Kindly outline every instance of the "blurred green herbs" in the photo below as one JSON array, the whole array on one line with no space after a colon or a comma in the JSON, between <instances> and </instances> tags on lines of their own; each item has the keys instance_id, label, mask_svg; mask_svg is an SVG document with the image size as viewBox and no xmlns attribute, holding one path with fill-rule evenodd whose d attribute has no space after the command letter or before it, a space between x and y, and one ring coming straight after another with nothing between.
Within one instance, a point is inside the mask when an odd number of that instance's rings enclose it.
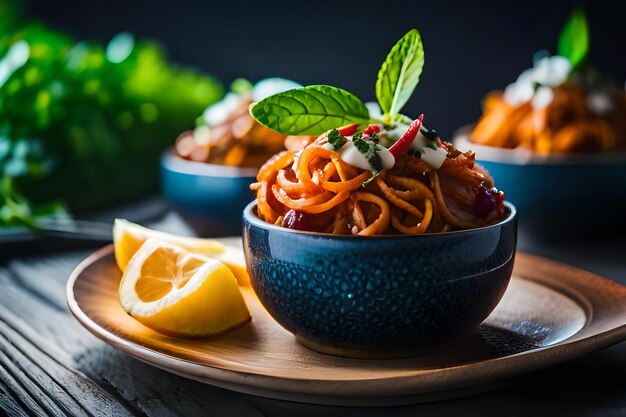
<instances>
[{"instance_id":1,"label":"blurred green herbs","mask_svg":"<svg viewBox=\"0 0 626 417\"><path fill-rule=\"evenodd\" d=\"M209 105L222 97L223 89L215 79L192 70L176 67L168 63L161 48L155 43L135 40L130 33L117 34L106 46L93 42L76 42L66 34L51 29L40 23L22 20L14 2L1 2L0 10L0 225L32 225L34 217L62 212L62 205L49 201L62 201L72 210L87 210L122 201L155 190L158 184L158 160L163 149L172 144L179 133L193 126L195 117Z\"/></svg>"}]
</instances>

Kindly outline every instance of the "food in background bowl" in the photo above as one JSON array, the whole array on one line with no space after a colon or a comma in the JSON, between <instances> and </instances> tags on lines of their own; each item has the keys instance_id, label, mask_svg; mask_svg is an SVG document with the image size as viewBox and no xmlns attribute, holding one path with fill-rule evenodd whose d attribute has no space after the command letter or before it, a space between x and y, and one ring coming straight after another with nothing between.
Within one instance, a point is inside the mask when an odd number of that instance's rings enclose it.
<instances>
[{"instance_id":1,"label":"food in background bowl","mask_svg":"<svg viewBox=\"0 0 626 417\"><path fill-rule=\"evenodd\" d=\"M585 62L588 44L587 26L583 13L577 10L566 24L559 42L559 55L538 57L533 68L523 72L514 83L501 92L492 93L485 99L485 112L474 128L460 129L455 138L455 145L463 150L472 149L477 153L479 162L492 174L496 181L507 193L507 199L515 204L520 214L520 223L527 238L534 240L560 240L602 234L623 224L620 220L626 207L626 115L626 96L623 89L612 86Z\"/></svg>"},{"instance_id":2,"label":"food in background bowl","mask_svg":"<svg viewBox=\"0 0 626 417\"><path fill-rule=\"evenodd\" d=\"M287 137L256 122L247 109L252 103L263 99L270 95L287 90L301 87L301 85L289 80L278 78L270 78L258 82L255 86L243 79L239 79L234 82L230 92L219 102L207 108L199 120L199 125L195 130L184 132L177 138L174 149L175 153L183 159L220 165L258 168L271 156L288 146L292 148L302 142L307 143L308 137Z\"/></svg>"},{"instance_id":3,"label":"food in background bowl","mask_svg":"<svg viewBox=\"0 0 626 417\"><path fill-rule=\"evenodd\" d=\"M586 155L576 154L555 154L543 155L520 149L505 149L475 144L469 140L469 134L460 130L455 137L454 144L461 149L471 149L475 151L479 162L493 177L499 186L506 191L507 200L515 204L519 212L520 226L527 241L558 241L586 238L624 231L624 222L620 220L626 208L626 152L591 153Z\"/></svg>"},{"instance_id":4,"label":"food in background bowl","mask_svg":"<svg viewBox=\"0 0 626 417\"><path fill-rule=\"evenodd\" d=\"M584 62L586 56L588 40L586 34L587 25L582 12L576 12L565 27L559 46L559 55L551 56L539 53L532 68L523 71L515 82L507 86L505 90L490 93L484 101L484 113L470 134L472 142L483 145L504 148L519 148L542 154L564 154L609 151L626 149L626 96L625 91L610 84Z\"/></svg>"},{"instance_id":5,"label":"food in background bowl","mask_svg":"<svg viewBox=\"0 0 626 417\"><path fill-rule=\"evenodd\" d=\"M455 342L479 325L496 306L508 284L513 266L516 237L515 209L504 201L487 172L475 165L473 152L461 153L422 125L422 115L415 121L399 113L417 84L423 63L423 50L419 33L413 29L394 46L379 72L376 91L382 114L375 117L355 95L331 86L310 86L274 95L252 106L250 112L259 122L284 134L314 134L320 137L298 152L283 151L264 164L253 187L258 198L244 210L244 246L253 289L272 316L307 346L326 353L358 357L402 356L438 349Z\"/></svg>"},{"instance_id":6,"label":"food in background bowl","mask_svg":"<svg viewBox=\"0 0 626 417\"><path fill-rule=\"evenodd\" d=\"M295 82L279 78L271 78L260 81L253 87L247 80L237 79L223 100L209 107L199 119L199 125L195 130L186 132L179 136L172 151L167 151L161 159L162 186L163 194L185 217L199 235L206 236L220 236L237 235L241 233L241 210L255 197L248 187L254 180L259 168L271 155L284 149L298 149L311 141L309 137L285 136L258 124L247 111L253 100L260 100L271 94L301 86Z\"/></svg>"}]
</instances>

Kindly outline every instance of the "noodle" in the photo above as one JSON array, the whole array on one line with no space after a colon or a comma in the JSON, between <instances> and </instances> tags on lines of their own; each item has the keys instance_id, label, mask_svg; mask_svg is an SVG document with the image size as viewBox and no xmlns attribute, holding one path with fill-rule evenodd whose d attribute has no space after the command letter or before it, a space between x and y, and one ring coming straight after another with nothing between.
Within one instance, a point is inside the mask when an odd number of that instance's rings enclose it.
<instances>
[{"instance_id":1,"label":"noodle","mask_svg":"<svg viewBox=\"0 0 626 417\"><path fill-rule=\"evenodd\" d=\"M626 148L626 95L618 89L598 93L571 83L567 83L559 86L552 87L553 99L547 106L535 110L529 101L514 105L509 104L500 92L489 93L485 101L484 112L471 133L471 139L474 143L503 148L525 148L542 154L557 153L575 153L608 151ZM594 94L599 95L602 99L609 111L599 112L594 110L589 103Z\"/></svg>"},{"instance_id":2,"label":"noodle","mask_svg":"<svg viewBox=\"0 0 626 417\"><path fill-rule=\"evenodd\" d=\"M370 236L384 233L389 224L390 218L390 214L389 205L381 198L373 193L363 192L355 192L355 198L359 201L363 201L372 203L376 205L380 208L380 215L370 225L361 230L358 234L364 236Z\"/></svg>"},{"instance_id":3,"label":"noodle","mask_svg":"<svg viewBox=\"0 0 626 417\"><path fill-rule=\"evenodd\" d=\"M371 182L372 172L352 166L342 159L340 154L324 146L327 142L326 135L322 136L299 152L285 151L271 158L261 169L255 182L251 187L257 194L258 205L257 214L263 220L292 228L337 234L368 236L388 234L411 234L434 233L477 227L502 219L504 212L495 208L486 215L475 215L472 205L478 200L478 194L494 184L488 173L474 165L474 156L472 152L462 153L447 143L436 139L437 146L446 150L447 156L442 166L437 171L421 160L419 155L405 154L398 158L393 168L381 172ZM440 180L440 173L445 176L445 181Z\"/></svg>"}]
</instances>

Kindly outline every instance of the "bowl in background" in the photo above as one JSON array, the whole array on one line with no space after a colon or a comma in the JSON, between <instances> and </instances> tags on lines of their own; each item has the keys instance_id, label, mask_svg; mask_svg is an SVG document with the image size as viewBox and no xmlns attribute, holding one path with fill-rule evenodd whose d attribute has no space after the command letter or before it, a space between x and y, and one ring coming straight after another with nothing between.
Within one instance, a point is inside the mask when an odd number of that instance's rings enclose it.
<instances>
[{"instance_id":1,"label":"bowl in background","mask_svg":"<svg viewBox=\"0 0 626 417\"><path fill-rule=\"evenodd\" d=\"M259 169L236 167L188 161L177 156L169 149L163 155L161 161L161 183L163 195L183 216L200 236L206 237L229 236L241 235L241 213L245 206L256 197L249 187L255 180Z\"/></svg>"},{"instance_id":2,"label":"bowl in background","mask_svg":"<svg viewBox=\"0 0 626 417\"><path fill-rule=\"evenodd\" d=\"M336 235L298 231L267 223L257 217L255 201L244 210L244 250L253 288L265 307L278 323L294 334L301 343L317 351L343 356L372 358L406 356L440 349L458 341L482 322L493 310L506 290L512 271L515 253L517 225L515 208L507 202L509 217L498 224L471 230L437 234L368 237Z\"/></svg>"},{"instance_id":3,"label":"bowl in background","mask_svg":"<svg viewBox=\"0 0 626 417\"><path fill-rule=\"evenodd\" d=\"M494 179L496 187L505 193L506 199L515 205L519 213L520 232L532 239L547 240L551 241L602 235L608 232L615 233L618 229L626 230L626 224L623 220L623 214L626 210L626 152L612 152L581 154L559 154L543 155L520 149L507 149L475 144L469 140L469 128L465 127L455 135L454 143L457 148L464 151L471 149L476 152L476 161L487 169Z\"/></svg>"}]
</instances>

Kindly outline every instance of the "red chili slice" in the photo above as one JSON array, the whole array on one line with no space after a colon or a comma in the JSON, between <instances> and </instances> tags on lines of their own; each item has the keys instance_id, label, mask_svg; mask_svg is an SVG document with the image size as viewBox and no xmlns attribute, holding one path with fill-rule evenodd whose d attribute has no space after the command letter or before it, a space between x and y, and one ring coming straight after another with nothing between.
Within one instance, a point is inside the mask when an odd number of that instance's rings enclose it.
<instances>
[{"instance_id":1,"label":"red chili slice","mask_svg":"<svg viewBox=\"0 0 626 417\"><path fill-rule=\"evenodd\" d=\"M415 139L422 125L423 115L422 113L419 117L410 124L407 130L389 149L396 159L403 155L409 148Z\"/></svg>"},{"instance_id":2,"label":"red chili slice","mask_svg":"<svg viewBox=\"0 0 626 417\"><path fill-rule=\"evenodd\" d=\"M365 135L371 135L377 133L379 133L381 129L380 128L378 125L372 124L365 128L362 133Z\"/></svg>"},{"instance_id":3,"label":"red chili slice","mask_svg":"<svg viewBox=\"0 0 626 417\"><path fill-rule=\"evenodd\" d=\"M340 134L344 136L352 136L357 131L359 124L353 124L337 129Z\"/></svg>"}]
</instances>

